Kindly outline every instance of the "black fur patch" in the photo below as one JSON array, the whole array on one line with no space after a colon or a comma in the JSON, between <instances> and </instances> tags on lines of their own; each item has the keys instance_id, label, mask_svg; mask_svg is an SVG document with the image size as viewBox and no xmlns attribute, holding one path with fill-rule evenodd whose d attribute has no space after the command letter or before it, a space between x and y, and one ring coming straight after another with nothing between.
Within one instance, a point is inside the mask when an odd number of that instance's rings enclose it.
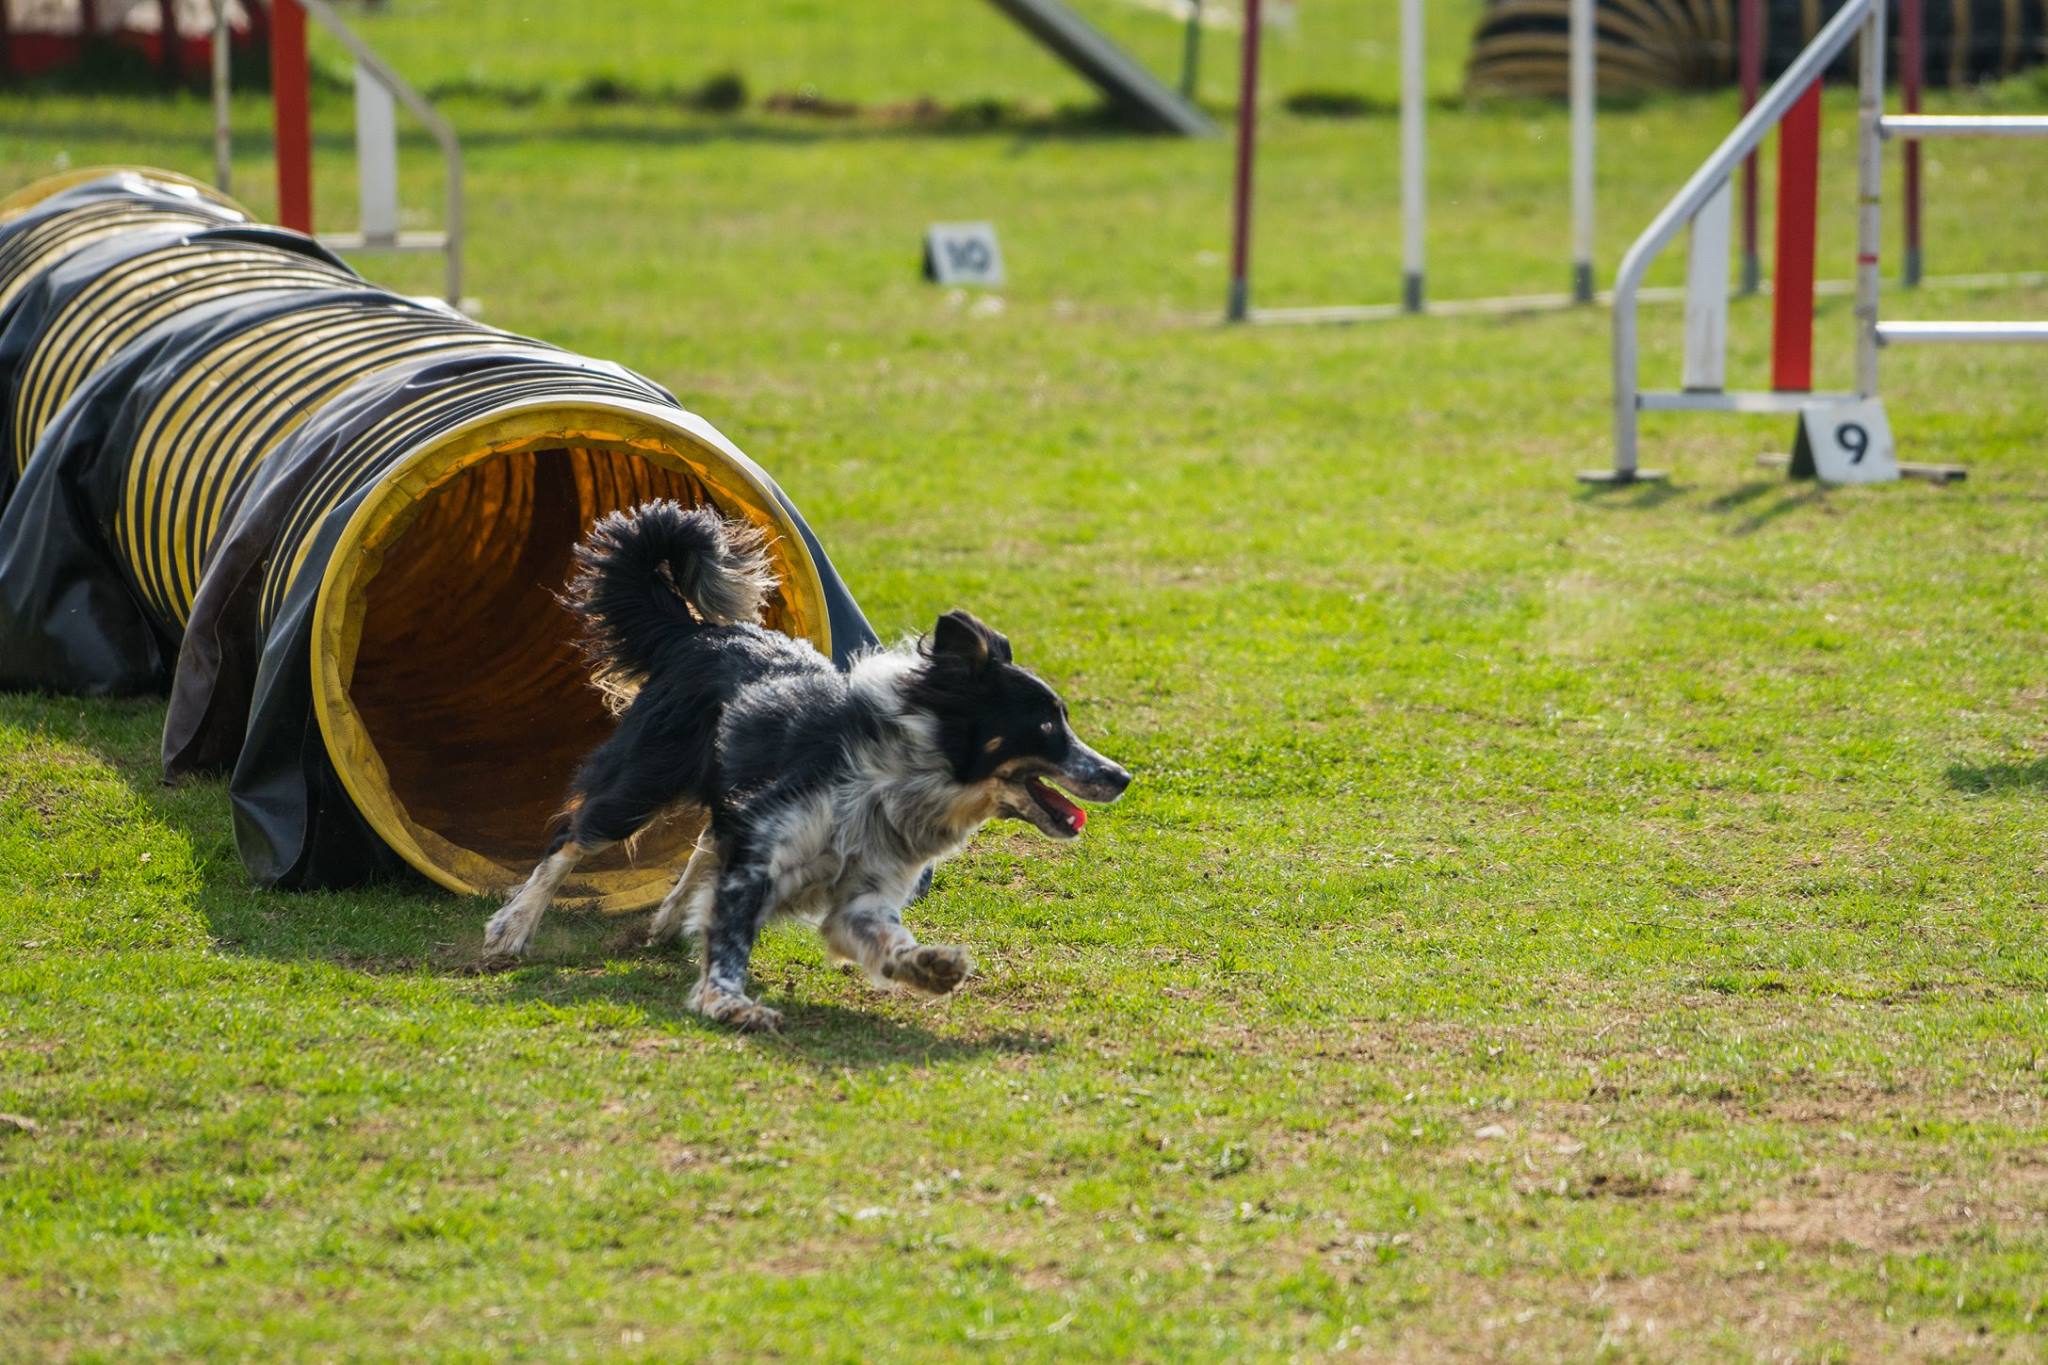
<instances>
[{"instance_id":1,"label":"black fur patch","mask_svg":"<svg viewBox=\"0 0 2048 1365\"><path fill-rule=\"evenodd\" d=\"M1022 758L1036 758L1056 766L1067 754L1066 706L1046 683L1014 663L1009 640L962 609L941 616L932 634L919 644L927 665L908 691L913 704L937 719L942 749L957 780L966 785L986 779L1004 764Z\"/></svg>"}]
</instances>

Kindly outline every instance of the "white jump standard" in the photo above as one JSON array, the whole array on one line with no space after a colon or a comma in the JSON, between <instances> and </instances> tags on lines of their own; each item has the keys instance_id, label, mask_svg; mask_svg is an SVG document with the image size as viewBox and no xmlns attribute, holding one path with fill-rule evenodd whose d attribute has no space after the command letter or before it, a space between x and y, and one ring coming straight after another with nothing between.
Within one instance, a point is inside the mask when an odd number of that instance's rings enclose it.
<instances>
[{"instance_id":1,"label":"white jump standard","mask_svg":"<svg viewBox=\"0 0 2048 1365\"><path fill-rule=\"evenodd\" d=\"M1805 412L1815 407L1877 400L1880 350L1890 344L1941 342L2048 342L2048 322L1882 322L1879 317L1882 142L1887 138L1960 137L2048 137L2048 117L1885 115L1885 5L1879 0L1848 0L1634 242L1618 271L1613 293L1613 466L1579 475L1587 483L1628 483L1665 477L1638 466L1639 414L1644 411ZM1724 391L1727 275L1726 205L1731 175L1804 98L1833 62L1859 37L1857 258L1854 313L1857 331L1855 390L1845 394L1814 393L1788 384L1764 393ZM1640 389L1637 308L1648 266L1685 226L1692 230L1695 256L1688 271L1684 387L1674 392ZM1817 216L1811 209L1789 228L1810 243ZM1812 309L1808 306L1800 323L1807 335L1791 339L1810 348ZM1788 314L1781 312L1774 345L1787 341Z\"/></svg>"},{"instance_id":2,"label":"white jump standard","mask_svg":"<svg viewBox=\"0 0 2048 1365\"><path fill-rule=\"evenodd\" d=\"M1427 312L1501 312L1530 311L1595 302L1593 255L1596 66L1594 0L1570 0L1571 251L1570 292L1427 303L1425 278L1425 235L1427 170L1425 0L1400 0L1400 178L1402 266L1401 296L1399 304L1335 305L1253 309L1250 305L1252 194L1257 150L1256 117L1261 18L1261 0L1246 0L1233 202L1233 237L1226 321L1266 324L1362 322Z\"/></svg>"}]
</instances>

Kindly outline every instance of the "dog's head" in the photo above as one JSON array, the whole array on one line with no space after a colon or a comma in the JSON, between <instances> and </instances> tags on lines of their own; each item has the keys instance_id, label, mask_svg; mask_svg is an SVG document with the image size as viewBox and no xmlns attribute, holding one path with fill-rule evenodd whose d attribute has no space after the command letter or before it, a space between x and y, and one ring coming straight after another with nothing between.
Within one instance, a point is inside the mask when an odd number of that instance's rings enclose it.
<instances>
[{"instance_id":1,"label":"dog's head","mask_svg":"<svg viewBox=\"0 0 2048 1365\"><path fill-rule=\"evenodd\" d=\"M919 643L924 663L915 693L918 706L935 717L942 751L958 783L985 788L998 815L1023 820L1051 838L1068 839L1079 835L1086 822L1085 812L1052 784L1083 800L1105 804L1117 800L1130 782L1130 773L1080 740L1069 726L1065 703L1046 683L1013 662L1009 640L968 613L957 609L940 616L932 633Z\"/></svg>"}]
</instances>

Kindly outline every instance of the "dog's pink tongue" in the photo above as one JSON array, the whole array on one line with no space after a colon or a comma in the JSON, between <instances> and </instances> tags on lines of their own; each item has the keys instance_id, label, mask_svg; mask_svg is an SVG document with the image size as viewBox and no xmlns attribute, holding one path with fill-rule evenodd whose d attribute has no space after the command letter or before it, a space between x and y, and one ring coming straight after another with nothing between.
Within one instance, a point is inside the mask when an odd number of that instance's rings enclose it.
<instances>
[{"instance_id":1,"label":"dog's pink tongue","mask_svg":"<svg viewBox=\"0 0 2048 1365\"><path fill-rule=\"evenodd\" d=\"M1046 804L1062 816L1076 833L1084 829L1087 819L1086 812L1056 789L1040 781L1037 785L1037 793Z\"/></svg>"}]
</instances>

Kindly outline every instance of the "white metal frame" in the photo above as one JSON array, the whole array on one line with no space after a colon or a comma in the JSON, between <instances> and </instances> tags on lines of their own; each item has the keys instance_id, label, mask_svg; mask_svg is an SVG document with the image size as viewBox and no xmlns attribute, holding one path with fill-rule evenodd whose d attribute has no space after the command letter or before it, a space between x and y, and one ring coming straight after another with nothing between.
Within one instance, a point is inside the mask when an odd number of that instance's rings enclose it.
<instances>
[{"instance_id":1,"label":"white metal frame","mask_svg":"<svg viewBox=\"0 0 2048 1365\"><path fill-rule=\"evenodd\" d=\"M1400 0L1400 184L1403 250L1402 305L1405 312L1420 312L1424 306L1426 182L1426 84L1424 10L1423 0Z\"/></svg>"},{"instance_id":2,"label":"white metal frame","mask_svg":"<svg viewBox=\"0 0 2048 1365\"><path fill-rule=\"evenodd\" d=\"M1595 302L1593 259L1595 178L1595 138L1596 76L1594 0L1569 0L1569 90L1571 145L1570 191L1572 222L1571 291L1567 294L1535 294L1431 303L1426 300L1425 241L1427 158L1425 0L1400 0L1400 183L1402 234L1402 297L1399 305L1329 305L1250 309L1244 316L1252 323L1274 325L1376 321L1401 314L1538 311Z\"/></svg>"},{"instance_id":3,"label":"white metal frame","mask_svg":"<svg viewBox=\"0 0 2048 1365\"><path fill-rule=\"evenodd\" d=\"M1597 94L1595 0L1570 0L1568 15L1568 57L1571 157L1570 176L1573 234L1573 299L1579 303L1592 303L1594 293L1593 270L1595 191L1595 106Z\"/></svg>"},{"instance_id":4,"label":"white metal frame","mask_svg":"<svg viewBox=\"0 0 2048 1365\"><path fill-rule=\"evenodd\" d=\"M229 98L231 54L231 35L229 25L229 0L212 0L211 66L214 158L216 184L224 194L231 194L231 156L232 146Z\"/></svg>"},{"instance_id":5,"label":"white metal frame","mask_svg":"<svg viewBox=\"0 0 2048 1365\"><path fill-rule=\"evenodd\" d=\"M1634 242L1616 274L1612 320L1614 458L1612 470L1581 474L1586 481L1623 483L1663 476L1638 468L1638 418L1642 411L1797 412L1816 402L1878 395L1880 348L1892 344L1934 342L2048 342L2048 322L1882 322L1879 317L1881 152L1883 139L1963 136L2048 137L2048 116L1886 116L1884 75L1885 5L1879 0L1848 0ZM1855 393L1729 392L1723 390L1727 277L1726 201L1732 175L1799 98L1859 35L1858 245L1854 309L1857 327ZM1677 392L1640 389L1637 308L1648 267L1684 226L1692 230L1694 254L1688 270L1685 387Z\"/></svg>"},{"instance_id":6,"label":"white metal frame","mask_svg":"<svg viewBox=\"0 0 2048 1365\"><path fill-rule=\"evenodd\" d=\"M321 235L318 240L338 251L443 252L446 260L445 299L459 309L462 299L465 225L463 160L459 141L451 125L425 99L343 22L328 0L297 0L301 7L341 42L354 59L356 138L361 223L358 233ZM440 231L406 232L398 228L396 107L401 104L418 119L437 143L445 164L444 228ZM227 0L215 0L212 62L215 176L224 193L229 188L231 141L229 121L229 45Z\"/></svg>"}]
</instances>

